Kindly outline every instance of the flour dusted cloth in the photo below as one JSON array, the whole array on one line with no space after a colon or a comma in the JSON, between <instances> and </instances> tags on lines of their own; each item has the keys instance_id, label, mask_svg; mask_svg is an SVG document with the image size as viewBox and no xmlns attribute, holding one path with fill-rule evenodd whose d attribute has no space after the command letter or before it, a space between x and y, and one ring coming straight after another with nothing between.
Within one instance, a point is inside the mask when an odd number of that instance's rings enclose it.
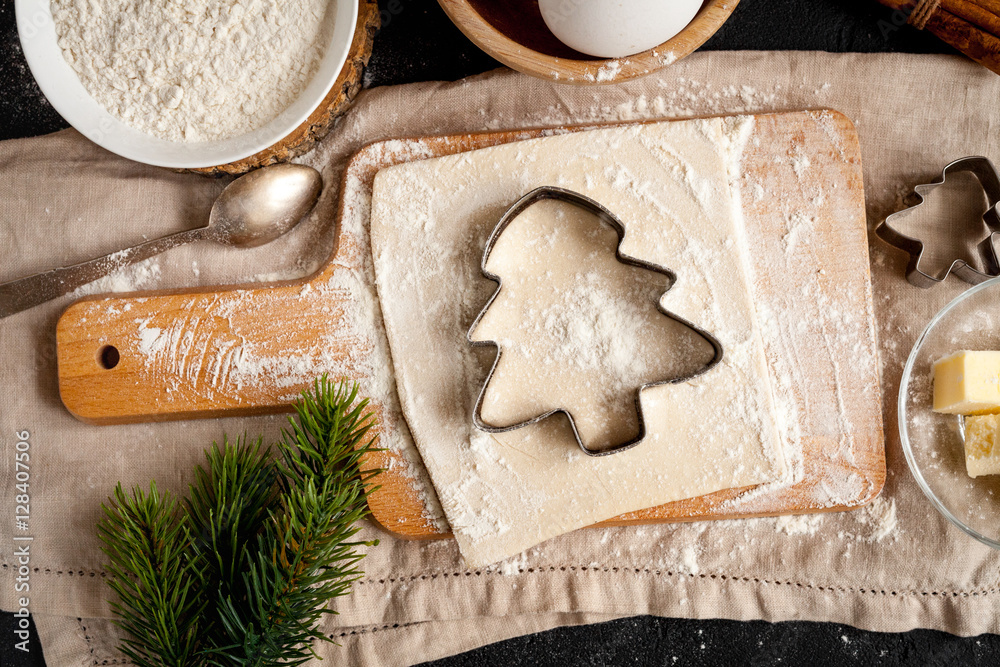
<instances>
[{"instance_id":1,"label":"flour dusted cloth","mask_svg":"<svg viewBox=\"0 0 1000 667\"><path fill-rule=\"evenodd\" d=\"M902 279L906 258L871 236L872 272L880 338L889 477L882 497L866 510L814 517L581 530L549 541L491 570L465 571L453 541L411 542L393 539L374 525L364 528L364 537L383 539L363 563L367 573L327 622L326 631L345 647L323 647L323 654L355 664L415 662L555 625L644 613L701 618L835 621L884 632L926 627L964 634L1000 631L996 608L1000 555L965 536L933 511L907 472L896 433L895 397L904 358L929 317L966 286L953 278L932 290L915 289ZM928 182L953 158L978 153L1000 161L1000 77L961 58L941 56L715 52L696 54L650 78L598 89L560 86L503 71L450 84L434 83L370 90L307 161L322 168L328 189L316 213L289 237L257 250L241 251L202 245L176 249L104 287L175 288L305 275L329 255L337 179L348 156L361 145L380 138L583 122L817 107L836 108L854 119L861 136L870 227L898 208L914 183ZM70 297L0 321L0 341L9 356L0 367L0 429L4 456L0 474L4 523L14 516L15 431L31 431L31 607L53 666L115 659L101 552L94 531L101 504L116 482L146 485L151 478L180 493L204 448L224 433L277 433L282 416L103 427L80 424L65 411L57 397L53 326ZM2 280L107 252L150 237L201 223L222 183L128 163L93 146L72 131L0 144ZM0 565L0 607L14 609L16 567L6 522Z\"/></svg>"}]
</instances>

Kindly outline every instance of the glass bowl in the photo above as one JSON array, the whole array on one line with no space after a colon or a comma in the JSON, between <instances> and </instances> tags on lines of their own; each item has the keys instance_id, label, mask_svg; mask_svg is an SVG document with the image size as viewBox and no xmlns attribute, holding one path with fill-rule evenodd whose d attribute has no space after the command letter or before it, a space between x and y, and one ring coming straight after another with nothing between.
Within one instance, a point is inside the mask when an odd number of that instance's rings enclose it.
<instances>
[{"instance_id":1,"label":"glass bowl","mask_svg":"<svg viewBox=\"0 0 1000 667\"><path fill-rule=\"evenodd\" d=\"M898 417L901 442L908 465L922 491L945 517L969 535L993 548L1000 549L1000 474L970 478L966 470L963 438L964 424L959 416L933 413L933 363L939 359L959 350L1000 350L1000 278L995 278L969 289L953 300L932 319L916 342L903 370L898 401Z\"/></svg>"}]
</instances>

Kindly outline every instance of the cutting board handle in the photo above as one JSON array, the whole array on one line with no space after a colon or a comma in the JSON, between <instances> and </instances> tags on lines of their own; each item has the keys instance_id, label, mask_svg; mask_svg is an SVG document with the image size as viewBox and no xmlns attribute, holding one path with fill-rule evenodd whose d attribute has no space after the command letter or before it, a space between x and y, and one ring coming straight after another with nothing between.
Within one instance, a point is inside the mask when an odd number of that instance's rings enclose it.
<instances>
[{"instance_id":1,"label":"cutting board handle","mask_svg":"<svg viewBox=\"0 0 1000 667\"><path fill-rule=\"evenodd\" d=\"M371 346L364 346L362 332L371 330L370 323L359 321L362 317L352 285L361 286L361 278L353 268L331 265L305 281L233 287L185 294L166 292L90 298L71 305L58 321L56 336L60 394L65 405L76 417L88 423L108 424L282 412L290 409L292 401L322 373L364 381Z\"/></svg>"}]
</instances>

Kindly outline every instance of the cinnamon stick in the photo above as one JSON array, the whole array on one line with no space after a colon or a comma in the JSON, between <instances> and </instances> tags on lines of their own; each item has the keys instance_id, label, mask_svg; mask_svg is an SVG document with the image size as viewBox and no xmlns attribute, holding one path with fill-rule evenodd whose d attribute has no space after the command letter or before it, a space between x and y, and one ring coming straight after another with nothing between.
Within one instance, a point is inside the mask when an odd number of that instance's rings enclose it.
<instances>
[{"instance_id":1,"label":"cinnamon stick","mask_svg":"<svg viewBox=\"0 0 1000 667\"><path fill-rule=\"evenodd\" d=\"M995 73L1000 74L1000 38L973 25L967 21L945 10L938 10L930 16L925 29L957 49L970 58L986 67Z\"/></svg>"},{"instance_id":2,"label":"cinnamon stick","mask_svg":"<svg viewBox=\"0 0 1000 667\"><path fill-rule=\"evenodd\" d=\"M988 2L988 0L980 0L976 2L972 0L942 0L940 7L958 18L963 19L995 36L1000 36L1000 14L993 12L991 8L981 6L988 4L995 5L996 12L1000 12L1000 2Z\"/></svg>"},{"instance_id":3,"label":"cinnamon stick","mask_svg":"<svg viewBox=\"0 0 1000 667\"><path fill-rule=\"evenodd\" d=\"M1000 15L1000 0L966 0L971 4L975 5L996 15Z\"/></svg>"},{"instance_id":4,"label":"cinnamon stick","mask_svg":"<svg viewBox=\"0 0 1000 667\"><path fill-rule=\"evenodd\" d=\"M923 28L977 62L1000 75L1000 0L940 0L937 7L929 14ZM920 3L914 0L878 0L881 4L901 12L909 17Z\"/></svg>"}]
</instances>

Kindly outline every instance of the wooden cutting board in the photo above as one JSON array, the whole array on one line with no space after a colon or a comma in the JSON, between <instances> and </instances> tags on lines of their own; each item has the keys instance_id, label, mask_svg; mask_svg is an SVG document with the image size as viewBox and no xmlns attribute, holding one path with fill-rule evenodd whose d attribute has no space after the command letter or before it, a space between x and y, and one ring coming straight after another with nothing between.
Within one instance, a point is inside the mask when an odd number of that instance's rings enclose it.
<instances>
[{"instance_id":1,"label":"wooden cutting board","mask_svg":"<svg viewBox=\"0 0 1000 667\"><path fill-rule=\"evenodd\" d=\"M778 323L808 321L820 301L838 304L837 333L825 324L807 328L799 335L765 338L765 352L773 369L792 360L797 381L788 386L776 382L776 391L791 392L800 409L801 477L797 484L769 490L734 489L630 513L605 522L605 526L844 510L860 506L878 496L885 479L881 402L871 291L862 174L857 134L849 119L831 110L758 115L743 160L740 191L754 273L756 303L779 315ZM287 383L266 375L253 382L233 380L232 349L252 349L263 358L289 361L315 354L318 345L330 363L364 386L371 374L359 360L350 291L329 286L371 281L367 239L356 238L343 223L348 216L368 215L356 197L343 197L338 207L338 241L330 262L314 275L299 281L87 298L70 306L56 325L60 393L67 408L84 422L106 424L284 412L309 382ZM369 197L375 173L384 166L540 136L542 129L399 140L368 145L350 160L339 192L360 191ZM389 530L403 537L421 539L448 536L428 519L424 501L400 453L387 451L372 455L366 464L386 469L369 501L374 517ZM138 326L173 331L169 360L153 363ZM809 407L836 404L839 421L831 428L829 414ZM816 285L816 293L796 299L805 284ZM800 239L801 224L808 224L809 243ZM850 344L837 343L847 332Z\"/></svg>"}]
</instances>

